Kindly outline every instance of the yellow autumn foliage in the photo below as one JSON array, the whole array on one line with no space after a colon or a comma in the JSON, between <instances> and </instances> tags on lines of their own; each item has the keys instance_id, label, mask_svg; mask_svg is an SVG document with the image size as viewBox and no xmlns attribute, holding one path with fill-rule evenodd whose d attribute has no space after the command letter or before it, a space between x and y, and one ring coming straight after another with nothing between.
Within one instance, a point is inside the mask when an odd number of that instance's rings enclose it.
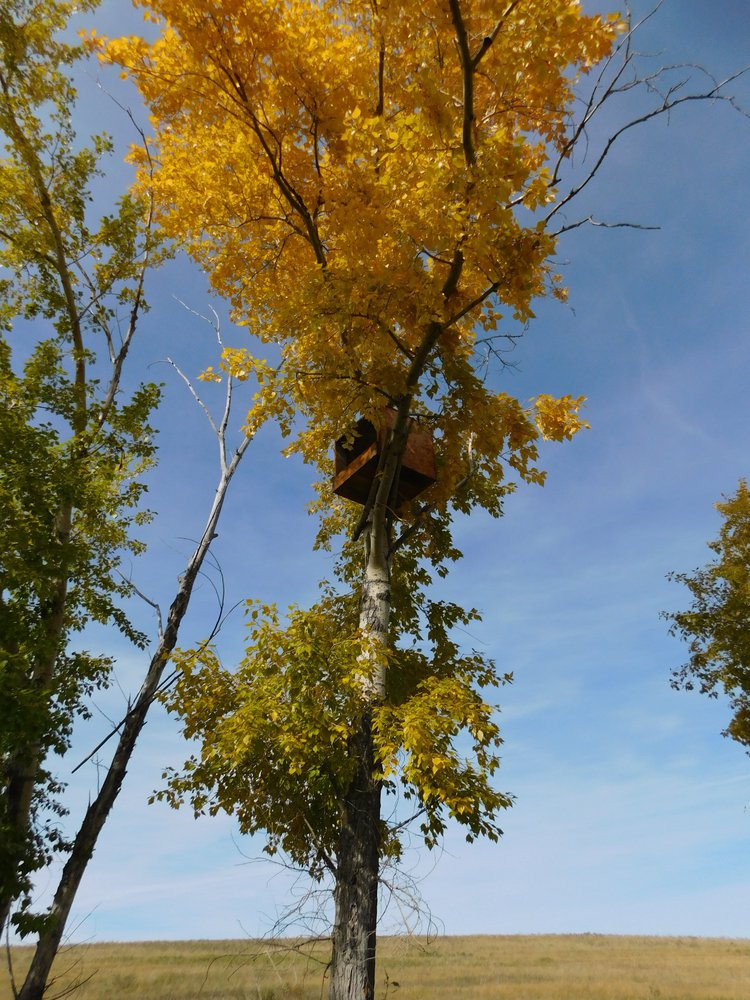
<instances>
[{"instance_id":1,"label":"yellow autumn foliage","mask_svg":"<svg viewBox=\"0 0 750 1000\"><path fill-rule=\"evenodd\" d=\"M134 0L163 31L153 44L136 37L97 42L103 58L118 63L137 84L151 112L159 219L166 233L184 245L233 307L235 319L262 341L280 345L283 361L270 410L287 399L308 418L308 429L295 445L309 461L323 463L333 440L361 414L375 417L380 406L409 397L411 409L431 418L440 447L440 480L434 499L445 502L466 473L469 440L476 469L500 488L505 463L530 481L540 481L535 443L540 436L563 441L584 424L577 416L580 400L541 397L527 405L495 395L478 375L477 336L497 335L505 323L529 320L534 299L550 291L565 296L551 261L556 246L538 210L556 198L549 164L564 151L576 79L609 53L621 26L615 17L586 16L576 0L426 0Z\"/></svg>"}]
</instances>

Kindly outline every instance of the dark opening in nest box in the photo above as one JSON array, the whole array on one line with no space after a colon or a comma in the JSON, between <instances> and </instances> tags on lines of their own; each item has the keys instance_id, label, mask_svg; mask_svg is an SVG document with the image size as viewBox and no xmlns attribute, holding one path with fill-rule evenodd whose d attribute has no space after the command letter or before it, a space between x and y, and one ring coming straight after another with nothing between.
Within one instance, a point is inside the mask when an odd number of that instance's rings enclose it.
<instances>
[{"instance_id":1,"label":"dark opening in nest box","mask_svg":"<svg viewBox=\"0 0 750 1000\"><path fill-rule=\"evenodd\" d=\"M382 412L382 420L379 430L367 418L357 421L354 440L343 437L335 443L335 472L332 490L338 495L361 504L366 503L377 468L380 454L396 421L396 410L387 406ZM431 431L416 420L410 420L407 441L403 455L397 491L397 507L419 495L436 481L434 445Z\"/></svg>"}]
</instances>

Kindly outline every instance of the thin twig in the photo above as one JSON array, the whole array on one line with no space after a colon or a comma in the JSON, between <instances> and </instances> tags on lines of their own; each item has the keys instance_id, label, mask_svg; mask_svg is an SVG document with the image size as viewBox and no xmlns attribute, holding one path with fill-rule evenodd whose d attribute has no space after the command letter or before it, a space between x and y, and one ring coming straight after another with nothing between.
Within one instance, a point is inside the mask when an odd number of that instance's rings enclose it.
<instances>
[{"instance_id":1,"label":"thin twig","mask_svg":"<svg viewBox=\"0 0 750 1000\"><path fill-rule=\"evenodd\" d=\"M389 558L403 546L410 537L414 534L425 524L427 517L437 509L438 505L435 501L421 506L417 511L412 521L409 525L391 544L388 551ZM454 497L470 480L475 472L473 466L467 475L465 476L457 483L453 493Z\"/></svg>"},{"instance_id":2,"label":"thin twig","mask_svg":"<svg viewBox=\"0 0 750 1000\"><path fill-rule=\"evenodd\" d=\"M566 225L554 231L549 234L555 237L585 225L602 228L624 228L648 231L660 231L661 227L657 225L650 225L628 222L607 222L596 220L593 216L589 215L587 217Z\"/></svg>"},{"instance_id":3,"label":"thin twig","mask_svg":"<svg viewBox=\"0 0 750 1000\"><path fill-rule=\"evenodd\" d=\"M579 195L595 177L616 142L631 129L670 112L681 105L696 101L723 100L748 118L750 115L736 103L735 99L719 92L725 87L750 71L750 65L717 83L710 90L696 94L687 94L675 97L675 93L681 88L682 83L671 86L660 105L622 125L609 136L591 170L579 184L573 186L547 215L544 220L546 224L567 204Z\"/></svg>"},{"instance_id":4,"label":"thin twig","mask_svg":"<svg viewBox=\"0 0 750 1000\"><path fill-rule=\"evenodd\" d=\"M163 635L163 630L161 606L155 601L150 598L135 585L132 580L126 577L121 573L118 574L132 591L155 611L157 620L157 634L160 640Z\"/></svg>"}]
</instances>

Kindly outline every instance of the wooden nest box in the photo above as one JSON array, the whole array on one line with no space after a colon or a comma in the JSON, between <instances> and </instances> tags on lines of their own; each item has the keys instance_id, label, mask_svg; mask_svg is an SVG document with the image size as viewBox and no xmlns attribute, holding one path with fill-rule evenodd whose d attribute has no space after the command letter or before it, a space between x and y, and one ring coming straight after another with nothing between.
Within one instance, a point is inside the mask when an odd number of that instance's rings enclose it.
<instances>
[{"instance_id":1,"label":"wooden nest box","mask_svg":"<svg viewBox=\"0 0 750 1000\"><path fill-rule=\"evenodd\" d=\"M333 490L335 494L364 505L367 501L372 483L377 470L379 457L387 441L390 432L395 425L397 414L395 409L386 406L383 410L380 427L376 429L372 422L364 418L357 421L354 439L340 438L335 445L335 473L333 483ZM415 498L436 481L434 444L431 431L416 420L410 420L407 441L403 455L397 490L396 508Z\"/></svg>"}]
</instances>

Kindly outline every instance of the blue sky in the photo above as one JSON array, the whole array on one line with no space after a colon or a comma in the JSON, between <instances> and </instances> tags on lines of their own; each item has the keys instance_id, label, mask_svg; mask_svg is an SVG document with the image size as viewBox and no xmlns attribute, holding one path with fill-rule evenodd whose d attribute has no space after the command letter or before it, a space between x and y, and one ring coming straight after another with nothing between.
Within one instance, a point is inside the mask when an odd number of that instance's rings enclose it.
<instances>
[{"instance_id":1,"label":"blue sky","mask_svg":"<svg viewBox=\"0 0 750 1000\"><path fill-rule=\"evenodd\" d=\"M748 299L750 121L725 106L702 104L684 108L627 136L587 195L587 208L600 218L661 227L656 231L578 229L561 246L571 303L543 303L498 385L524 400L540 392L585 394L591 431L545 455L549 476L544 489L524 488L508 499L500 522L478 515L459 523L457 539L466 556L440 588L447 595L475 605L485 616L466 637L516 677L500 694L505 748L498 784L516 797L500 844L468 844L452 829L439 856L408 856L437 924L450 934L582 932L747 936L750 932L750 762L739 747L719 735L729 718L725 703L671 690L668 677L685 655L659 618L660 610L685 606L686 593L664 575L703 564L719 521L712 504L748 473L748 374L750 367ZM75 907L73 940L231 937L264 933L288 900L289 880L273 866L259 862L261 842L240 838L230 818L194 821L190 813L145 804L165 765L181 763L186 753L175 723L157 709L148 725ZM151 503L159 516L149 532L150 553L133 572L140 588L166 605L212 491L215 472L211 434L163 359L169 354L191 373L213 360L212 331L175 301L205 312L209 300L203 277L179 260L151 279L152 310L142 323L136 361L167 384L160 424L161 465L152 478ZM214 551L226 579L228 606L250 595L287 604L311 600L329 561L309 551L315 527L306 514L311 472L296 461L277 458L278 440L270 431L253 444L233 488ZM642 49L663 53L663 62L697 61L721 76L750 62L750 9L744 1L668 0L644 32ZM82 84L82 129L116 128L113 108L88 76ZM209 581L203 583L181 643L200 641L216 609ZM96 25L103 34L129 30L140 22L118 0L105 0ZM121 691L134 691L144 666L142 656L116 644ZM100 713L75 741L74 764L95 744L108 723ZM239 655L242 617L234 615L219 640L226 663ZM74 800L83 805L98 776L93 762L71 779ZM117 718L125 697L117 687L99 699L100 711ZM92 648L118 641L104 629L86 638ZM750 78L732 88L750 109ZM226 322L225 340L241 346L243 335ZM107 183L121 182L128 173L114 164ZM388 911L385 930L399 930L394 911Z\"/></svg>"}]
</instances>

